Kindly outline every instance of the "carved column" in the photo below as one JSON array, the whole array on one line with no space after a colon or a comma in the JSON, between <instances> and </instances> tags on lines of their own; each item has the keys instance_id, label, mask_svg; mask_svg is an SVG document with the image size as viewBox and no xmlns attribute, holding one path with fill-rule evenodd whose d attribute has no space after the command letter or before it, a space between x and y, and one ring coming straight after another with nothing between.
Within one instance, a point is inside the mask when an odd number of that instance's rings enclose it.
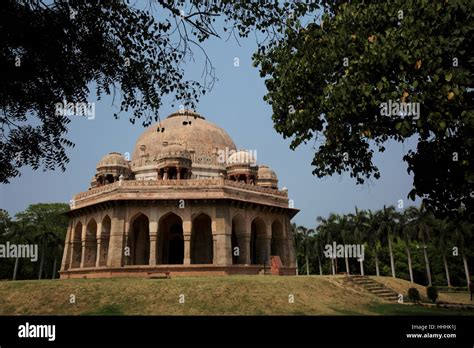
<instances>
[{"instance_id":1,"label":"carved column","mask_svg":"<svg viewBox=\"0 0 474 348\"><path fill-rule=\"evenodd\" d=\"M181 172L182 168L178 166L176 167L177 175L177 180L180 180L181 178Z\"/></svg>"},{"instance_id":2,"label":"carved column","mask_svg":"<svg viewBox=\"0 0 474 348\"><path fill-rule=\"evenodd\" d=\"M191 264L191 231L192 225L191 221L183 221L183 228L184 248L184 258L183 262L186 266Z\"/></svg>"},{"instance_id":3,"label":"carved column","mask_svg":"<svg viewBox=\"0 0 474 348\"><path fill-rule=\"evenodd\" d=\"M83 268L85 263L85 256L87 241L86 242L87 227L85 223L82 225L81 242L82 249L81 252L81 257L80 268Z\"/></svg>"},{"instance_id":4,"label":"carved column","mask_svg":"<svg viewBox=\"0 0 474 348\"><path fill-rule=\"evenodd\" d=\"M102 224L100 221L98 224L97 222L96 247L97 245L96 252L96 258L95 267L99 267L100 266L101 254L102 233Z\"/></svg>"},{"instance_id":5,"label":"carved column","mask_svg":"<svg viewBox=\"0 0 474 348\"><path fill-rule=\"evenodd\" d=\"M214 220L212 223L212 229L213 239L215 240L214 255L214 264L225 266L232 265L232 248L231 235L232 229L228 207L223 205L216 205L216 211Z\"/></svg>"},{"instance_id":6,"label":"carved column","mask_svg":"<svg viewBox=\"0 0 474 348\"><path fill-rule=\"evenodd\" d=\"M125 224L125 207L116 206L114 207L111 221L111 227L109 245L109 250L107 260L107 267L122 267L122 262L124 247L123 242L124 244Z\"/></svg>"},{"instance_id":7,"label":"carved column","mask_svg":"<svg viewBox=\"0 0 474 348\"><path fill-rule=\"evenodd\" d=\"M72 245L71 241L73 233L73 222L72 217L69 222L68 228L65 241L65 246L63 251L63 255L61 265L61 271L63 271L69 269L71 264L70 261L70 254L72 254Z\"/></svg>"},{"instance_id":8,"label":"carved column","mask_svg":"<svg viewBox=\"0 0 474 348\"><path fill-rule=\"evenodd\" d=\"M164 171L163 178L163 180L168 180L169 176L168 178L168 173L169 169L170 168L166 167L162 170Z\"/></svg>"},{"instance_id":9,"label":"carved column","mask_svg":"<svg viewBox=\"0 0 474 348\"><path fill-rule=\"evenodd\" d=\"M150 265L154 266L157 262L156 258L157 254L156 251L157 247L158 227L158 223L155 218L155 220L154 221L150 221L149 226L150 247L149 264Z\"/></svg>"},{"instance_id":10,"label":"carved column","mask_svg":"<svg viewBox=\"0 0 474 348\"><path fill-rule=\"evenodd\" d=\"M251 236L248 234L244 234L240 235L236 235L237 237L240 255L239 258L239 263L242 264L251 264L251 260L250 255L251 257L250 248Z\"/></svg>"}]
</instances>

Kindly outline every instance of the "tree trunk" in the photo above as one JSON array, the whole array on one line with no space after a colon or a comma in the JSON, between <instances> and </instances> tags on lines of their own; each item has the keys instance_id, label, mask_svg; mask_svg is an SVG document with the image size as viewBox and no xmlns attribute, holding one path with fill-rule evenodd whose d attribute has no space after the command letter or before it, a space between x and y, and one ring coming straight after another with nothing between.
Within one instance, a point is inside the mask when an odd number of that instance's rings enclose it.
<instances>
[{"instance_id":1,"label":"tree trunk","mask_svg":"<svg viewBox=\"0 0 474 348\"><path fill-rule=\"evenodd\" d=\"M464 252L464 251L462 252L464 267L466 278L467 284L469 287L470 282L470 278L468 264L467 258Z\"/></svg>"},{"instance_id":2,"label":"tree trunk","mask_svg":"<svg viewBox=\"0 0 474 348\"><path fill-rule=\"evenodd\" d=\"M377 251L376 249L374 255L375 259L376 275L376 276L380 276L379 266L379 262L377 252Z\"/></svg>"},{"instance_id":3,"label":"tree trunk","mask_svg":"<svg viewBox=\"0 0 474 348\"><path fill-rule=\"evenodd\" d=\"M306 273L307 275L311 274L309 272L309 263L308 246L308 236L306 236L306 244L305 242L306 248L305 252L306 264Z\"/></svg>"},{"instance_id":4,"label":"tree trunk","mask_svg":"<svg viewBox=\"0 0 474 348\"><path fill-rule=\"evenodd\" d=\"M53 264L52 276L52 279L55 279L56 271L57 259L55 256Z\"/></svg>"},{"instance_id":5,"label":"tree trunk","mask_svg":"<svg viewBox=\"0 0 474 348\"><path fill-rule=\"evenodd\" d=\"M333 258L331 258L331 262L332 274L335 275L335 259Z\"/></svg>"},{"instance_id":6,"label":"tree trunk","mask_svg":"<svg viewBox=\"0 0 474 348\"><path fill-rule=\"evenodd\" d=\"M413 284L414 283L413 272L412 265L411 254L409 246L407 244L406 250L408 262L409 272L410 276L410 280Z\"/></svg>"},{"instance_id":7,"label":"tree trunk","mask_svg":"<svg viewBox=\"0 0 474 348\"><path fill-rule=\"evenodd\" d=\"M428 284L428 285L432 285L431 274L429 261L427 252L427 248L424 237L422 239L422 244L424 256L426 269Z\"/></svg>"},{"instance_id":8,"label":"tree trunk","mask_svg":"<svg viewBox=\"0 0 474 348\"><path fill-rule=\"evenodd\" d=\"M345 267L347 275L350 275L350 271L349 262L347 255L345 257Z\"/></svg>"},{"instance_id":9,"label":"tree trunk","mask_svg":"<svg viewBox=\"0 0 474 348\"><path fill-rule=\"evenodd\" d=\"M392 240L391 235L389 232L388 239L389 251L390 255L390 259L392 275L393 278L396 278L395 269L394 259L392 245Z\"/></svg>"},{"instance_id":10,"label":"tree trunk","mask_svg":"<svg viewBox=\"0 0 474 348\"><path fill-rule=\"evenodd\" d=\"M442 257L443 257L443 261L445 269L446 276L447 282L447 286L450 287L451 287L450 277L448 265L446 256L443 252Z\"/></svg>"},{"instance_id":11,"label":"tree trunk","mask_svg":"<svg viewBox=\"0 0 474 348\"><path fill-rule=\"evenodd\" d=\"M426 275L426 276L428 280L428 285L432 285L431 278L430 261L428 258L428 254L427 247L425 242L425 238L423 237L422 239L423 255L425 259Z\"/></svg>"},{"instance_id":12,"label":"tree trunk","mask_svg":"<svg viewBox=\"0 0 474 348\"><path fill-rule=\"evenodd\" d=\"M19 257L18 254L15 260L13 275L13 280L16 280L18 268L19 262Z\"/></svg>"},{"instance_id":13,"label":"tree trunk","mask_svg":"<svg viewBox=\"0 0 474 348\"><path fill-rule=\"evenodd\" d=\"M364 273L364 269L363 260L358 261L360 262L360 271L362 276L366 275Z\"/></svg>"},{"instance_id":14,"label":"tree trunk","mask_svg":"<svg viewBox=\"0 0 474 348\"><path fill-rule=\"evenodd\" d=\"M39 268L38 279L41 280L42 278L43 269L44 265L44 257L45 253L44 251L45 247L45 243L44 236L43 237L41 249L41 259Z\"/></svg>"},{"instance_id":15,"label":"tree trunk","mask_svg":"<svg viewBox=\"0 0 474 348\"><path fill-rule=\"evenodd\" d=\"M318 257L319 271L320 275L323 275L322 266L321 259L319 255Z\"/></svg>"}]
</instances>

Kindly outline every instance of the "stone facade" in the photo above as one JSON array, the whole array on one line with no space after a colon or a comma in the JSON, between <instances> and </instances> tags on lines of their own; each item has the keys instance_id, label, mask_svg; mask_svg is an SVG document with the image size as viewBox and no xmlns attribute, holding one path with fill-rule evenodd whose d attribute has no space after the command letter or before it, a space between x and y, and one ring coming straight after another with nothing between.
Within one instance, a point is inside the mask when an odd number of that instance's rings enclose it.
<instances>
[{"instance_id":1,"label":"stone facade","mask_svg":"<svg viewBox=\"0 0 474 348\"><path fill-rule=\"evenodd\" d=\"M278 274L295 274L295 256L290 220L298 211L289 207L287 190L278 190L276 174L265 165L260 169L252 163L238 162L222 163L215 158L220 148L235 149L232 141L224 131L195 113L172 115L155 128L154 133L146 132L137 143L133 159L127 162L119 153L111 153L99 162L96 174L89 190L74 196L69 213L70 221L67 233L61 269L61 278L84 278L123 276L151 276L162 273L174 275L193 275L258 274L270 264L271 257L279 257L282 265ZM177 127L191 129L193 125L183 125L190 118L201 122L199 132L178 133ZM217 143L211 138L198 139L193 138L206 131L217 136ZM214 154L207 167L202 162L202 158L209 155L207 150ZM196 167L194 161L198 156L201 160ZM227 169L233 170L233 175L227 175ZM158 147L152 141L162 142Z\"/></svg>"}]
</instances>

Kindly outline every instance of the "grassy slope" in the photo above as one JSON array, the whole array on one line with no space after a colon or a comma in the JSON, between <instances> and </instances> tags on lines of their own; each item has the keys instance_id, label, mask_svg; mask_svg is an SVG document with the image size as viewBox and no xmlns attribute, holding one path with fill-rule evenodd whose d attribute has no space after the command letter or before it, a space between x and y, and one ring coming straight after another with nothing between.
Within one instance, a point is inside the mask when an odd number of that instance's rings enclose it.
<instances>
[{"instance_id":1,"label":"grassy slope","mask_svg":"<svg viewBox=\"0 0 474 348\"><path fill-rule=\"evenodd\" d=\"M468 314L472 312L457 312L440 309L420 308L416 306L389 304L368 293L343 286L345 282L343 277L316 276L284 277L259 276L231 276L227 277L185 277L166 280L136 279L129 278L28 281L0 282L0 315L42 315L46 314L61 315L97 314L102 315L284 315L332 315L413 314ZM69 304L70 294L76 295L76 304ZM185 304L180 304L178 300L181 293L185 295ZM295 303L289 303L288 299L290 294L294 295Z\"/></svg>"}]
</instances>

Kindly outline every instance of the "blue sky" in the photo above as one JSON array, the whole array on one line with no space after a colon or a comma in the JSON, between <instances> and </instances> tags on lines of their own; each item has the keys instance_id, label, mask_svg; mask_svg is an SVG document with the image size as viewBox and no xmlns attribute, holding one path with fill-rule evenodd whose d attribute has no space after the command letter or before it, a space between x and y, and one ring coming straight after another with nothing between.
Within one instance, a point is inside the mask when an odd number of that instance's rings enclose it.
<instances>
[{"instance_id":1,"label":"blue sky","mask_svg":"<svg viewBox=\"0 0 474 348\"><path fill-rule=\"evenodd\" d=\"M356 206L362 209L379 209L384 205L397 205L401 198L406 206L414 203L405 198L412 187L412 178L407 174L406 165L402 160L403 155L414 145L414 141L403 144L389 143L386 152L375 156L375 162L381 171L381 178L359 186L347 175L319 179L312 175L311 161L313 154L311 145L300 147L294 151L289 149L289 141L284 139L274 130L271 118L271 107L262 100L266 91L263 80L259 76L258 70L252 66L251 56L257 47L253 36L238 43L233 39L227 40L212 39L204 46L216 69L217 81L212 91L202 98L196 110L208 120L224 128L233 139L237 147L256 150L259 163L268 165L275 170L279 178L279 186L288 188L290 198L294 200L295 207L302 211L292 221L314 228L316 216L326 216L331 212L345 213L352 212ZM42 202L68 202L75 193L87 190L97 163L104 155L112 151L133 153L135 142L144 129L138 122L133 126L128 120L128 114L123 114L118 121L113 118L115 108L111 106L112 98L106 95L96 103L96 116L93 121L73 116L68 136L77 146L67 151L70 161L65 172L58 171L52 172L33 171L27 168L22 168L22 176L14 179L9 184L0 186L0 208L6 209L12 215L24 209L30 204ZM185 68L189 77L199 79L203 68L202 59L187 64ZM174 111L169 103L159 112L162 118ZM239 58L239 67L234 66L235 57ZM93 95L89 101L96 101Z\"/></svg>"}]
</instances>

